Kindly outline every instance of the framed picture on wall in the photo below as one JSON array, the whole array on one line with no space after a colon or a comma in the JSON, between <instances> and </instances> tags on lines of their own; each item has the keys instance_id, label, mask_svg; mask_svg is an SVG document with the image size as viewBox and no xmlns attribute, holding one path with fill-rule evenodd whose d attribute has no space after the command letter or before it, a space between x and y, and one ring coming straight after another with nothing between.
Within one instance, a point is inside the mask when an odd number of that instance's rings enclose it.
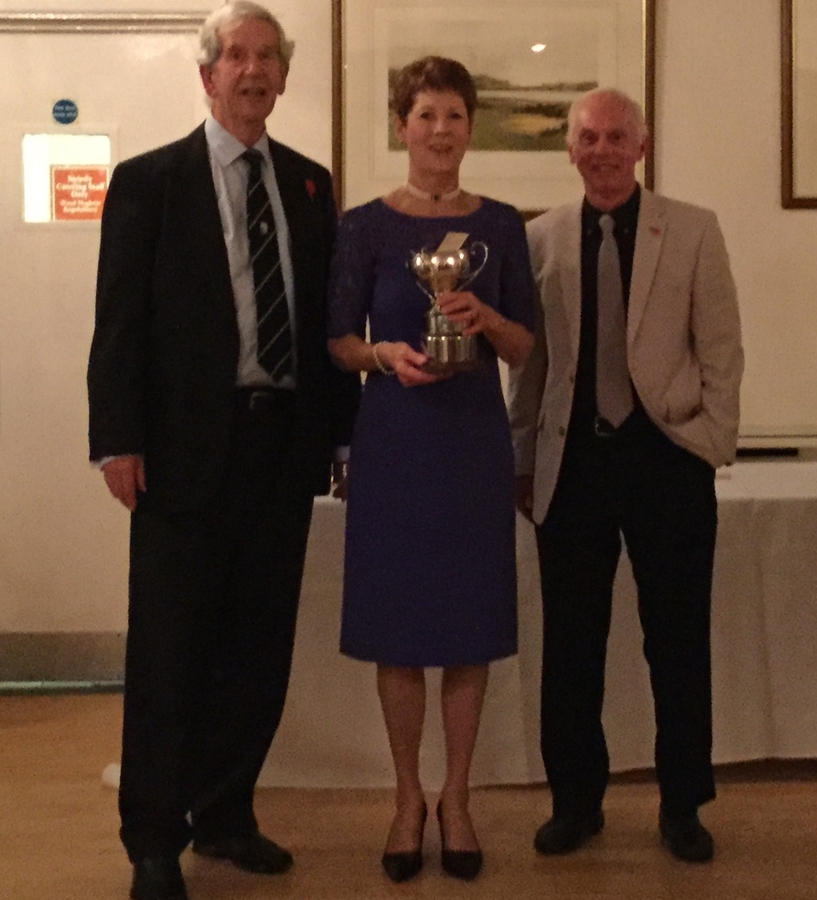
<instances>
[{"instance_id":1,"label":"framed picture on wall","mask_svg":"<svg viewBox=\"0 0 817 900\"><path fill-rule=\"evenodd\" d=\"M404 65L429 53L458 59L471 71L479 90L473 141L460 169L464 188L514 204L525 212L545 208L581 196L581 180L569 161L566 148L566 119L571 100L595 86L617 86L641 102L652 131L654 103L654 0L506 0L501 5L489 0L414 0L333 0L334 45L333 164L340 208L348 208L389 192L406 178L407 154L395 138L389 102L390 82ZM653 180L653 158L651 150L638 176L650 188Z\"/></svg>"},{"instance_id":2,"label":"framed picture on wall","mask_svg":"<svg viewBox=\"0 0 817 900\"><path fill-rule=\"evenodd\" d=\"M782 204L784 208L817 208L817 0L781 0L781 12L782 158Z\"/></svg>"}]
</instances>

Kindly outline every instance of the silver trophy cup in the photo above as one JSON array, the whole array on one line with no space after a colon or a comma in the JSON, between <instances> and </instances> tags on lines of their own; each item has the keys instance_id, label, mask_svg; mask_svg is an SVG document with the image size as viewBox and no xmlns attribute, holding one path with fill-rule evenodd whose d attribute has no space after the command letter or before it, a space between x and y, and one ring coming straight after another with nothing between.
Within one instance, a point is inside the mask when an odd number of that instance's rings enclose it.
<instances>
[{"instance_id":1,"label":"silver trophy cup","mask_svg":"<svg viewBox=\"0 0 817 900\"><path fill-rule=\"evenodd\" d=\"M433 251L423 250L411 253L409 264L421 288L431 301L431 306L426 315L426 329L423 346L429 360L425 366L426 370L434 374L451 374L472 369L478 364L478 344L476 335L464 335L460 324L452 322L440 311L437 300L440 293L464 289L479 273L487 261L488 249L484 241L473 242L467 249L458 249L451 251ZM476 266L473 259L481 255L481 261Z\"/></svg>"}]
</instances>

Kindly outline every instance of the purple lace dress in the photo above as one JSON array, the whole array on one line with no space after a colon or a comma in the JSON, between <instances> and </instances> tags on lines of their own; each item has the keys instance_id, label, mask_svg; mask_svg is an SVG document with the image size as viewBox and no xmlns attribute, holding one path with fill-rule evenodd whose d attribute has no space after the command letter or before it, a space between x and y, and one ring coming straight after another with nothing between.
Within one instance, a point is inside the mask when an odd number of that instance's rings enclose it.
<instances>
[{"instance_id":1,"label":"purple lace dress","mask_svg":"<svg viewBox=\"0 0 817 900\"><path fill-rule=\"evenodd\" d=\"M517 652L517 602L515 552L514 467L511 440L495 354L488 341L481 337L479 369L431 385L406 388L395 377L373 372L367 377L351 449L341 641L341 651L354 658L392 665L419 667L482 664ZM429 302L406 265L411 250L436 247L448 231L468 232L470 241L483 240L490 249L486 266L469 287L482 301L532 330L533 324L533 287L523 221L512 207L486 198L474 213L457 218L419 218L402 214L378 200L346 212L341 221L333 267L330 302L330 336L339 337L352 333L364 336L368 321L371 341L404 341L420 349Z\"/></svg>"}]
</instances>

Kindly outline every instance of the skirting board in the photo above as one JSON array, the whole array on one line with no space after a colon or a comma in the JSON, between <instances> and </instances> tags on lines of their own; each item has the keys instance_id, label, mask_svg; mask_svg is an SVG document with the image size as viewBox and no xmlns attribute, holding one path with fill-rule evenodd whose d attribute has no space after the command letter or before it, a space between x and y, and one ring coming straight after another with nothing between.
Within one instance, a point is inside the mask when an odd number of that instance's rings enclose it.
<instances>
[{"instance_id":1,"label":"skirting board","mask_svg":"<svg viewBox=\"0 0 817 900\"><path fill-rule=\"evenodd\" d=\"M8 632L0 634L0 690L20 689L25 690L28 686L46 689L50 686L75 686L79 689L121 686L124 677L125 633L34 633Z\"/></svg>"}]
</instances>

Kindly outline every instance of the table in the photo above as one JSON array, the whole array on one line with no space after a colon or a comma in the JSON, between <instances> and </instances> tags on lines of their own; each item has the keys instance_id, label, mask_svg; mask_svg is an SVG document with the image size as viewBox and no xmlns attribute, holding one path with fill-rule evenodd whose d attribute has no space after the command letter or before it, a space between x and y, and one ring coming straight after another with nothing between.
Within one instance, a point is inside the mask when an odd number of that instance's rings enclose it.
<instances>
[{"instance_id":1,"label":"table","mask_svg":"<svg viewBox=\"0 0 817 900\"><path fill-rule=\"evenodd\" d=\"M768 758L817 758L817 511L817 462L787 461L743 461L718 473L716 481L719 515L713 594L712 644L713 654L714 760L719 763ZM340 502L322 498L317 501L307 557L290 691L282 723L261 775L260 785L309 787L382 787L394 784L389 751L376 693L374 666L341 657L338 647L345 510ZM472 772L474 785L535 783L545 781L538 745L541 612L535 542L531 526L520 517L517 526L520 643L518 656L493 664ZM617 575L607 667L607 691L604 716L613 771L651 767L654 727L647 669L641 651L641 634L630 565L624 556ZM443 782L444 753L439 700L439 670L430 670L426 730L420 762L425 785L432 791Z\"/></svg>"}]
</instances>

